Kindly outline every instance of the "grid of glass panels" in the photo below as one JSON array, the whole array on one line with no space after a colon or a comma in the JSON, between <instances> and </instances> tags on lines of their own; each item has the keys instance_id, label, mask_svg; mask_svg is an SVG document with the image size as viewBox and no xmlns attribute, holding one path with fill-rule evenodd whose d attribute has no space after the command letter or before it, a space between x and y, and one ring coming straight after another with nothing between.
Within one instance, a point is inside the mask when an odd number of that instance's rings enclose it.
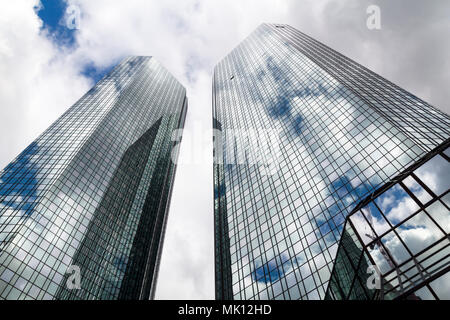
<instances>
[{"instance_id":1,"label":"grid of glass panels","mask_svg":"<svg viewBox=\"0 0 450 320\"><path fill-rule=\"evenodd\" d=\"M171 161L172 131L183 124L187 105L185 90L153 57L131 57L124 60L78 101L0 173L0 299L92 299L149 298L152 286L169 198L175 168ZM67 290L68 269L71 265L79 266L81 273L81 290Z\"/></svg>"},{"instance_id":2,"label":"grid of glass panels","mask_svg":"<svg viewBox=\"0 0 450 320\"><path fill-rule=\"evenodd\" d=\"M330 283L327 292L327 299L408 299L419 300L450 299L450 191L450 157L449 141L398 177L360 203L348 217L338 251ZM380 272L380 288L374 288L370 276L374 272L367 272L368 266L376 266Z\"/></svg>"},{"instance_id":3,"label":"grid of glass panels","mask_svg":"<svg viewBox=\"0 0 450 320\"><path fill-rule=\"evenodd\" d=\"M263 24L219 63L214 70L213 89L213 125L222 132L222 139L215 141L215 148L222 156L220 163L216 163L214 172L215 196L216 298L221 299L320 299L324 298L345 218L360 200L426 154L430 146L437 146L449 133L450 117L353 62L351 72L338 72L336 59L350 60L307 37L308 43L300 41L305 38L301 33L287 26ZM272 175L261 174L258 164L235 164L233 149L236 143L250 143L248 135L230 135L230 129L242 129L247 128L280 130L280 153L278 171ZM428 113L427 119L403 117L403 125L386 116L382 109L394 108L393 100L413 113ZM372 92L373 82L377 89ZM371 99L378 99L376 105Z\"/></svg>"},{"instance_id":4,"label":"grid of glass panels","mask_svg":"<svg viewBox=\"0 0 450 320\"><path fill-rule=\"evenodd\" d=\"M367 103L388 122L397 127L418 145L429 152L448 138L449 117L427 103L391 82L348 58L299 31L287 25L277 25L274 30L302 53L327 70L327 72L349 88L363 100Z\"/></svg>"}]
</instances>

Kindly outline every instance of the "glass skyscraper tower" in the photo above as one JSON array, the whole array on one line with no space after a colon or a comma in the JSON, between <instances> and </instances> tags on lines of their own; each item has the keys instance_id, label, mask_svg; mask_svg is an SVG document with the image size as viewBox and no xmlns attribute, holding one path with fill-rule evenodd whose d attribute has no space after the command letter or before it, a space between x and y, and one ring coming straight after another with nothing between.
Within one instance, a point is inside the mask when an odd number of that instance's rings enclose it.
<instances>
[{"instance_id":1,"label":"glass skyscraper tower","mask_svg":"<svg viewBox=\"0 0 450 320\"><path fill-rule=\"evenodd\" d=\"M55 122L0 173L0 299L147 299L153 296L175 170L172 136L173 130L183 127L187 108L186 92L183 86L152 57L130 57L120 63Z\"/></svg>"},{"instance_id":2,"label":"glass skyscraper tower","mask_svg":"<svg viewBox=\"0 0 450 320\"><path fill-rule=\"evenodd\" d=\"M346 217L361 201L433 150L447 141L450 136L450 117L380 76L288 25L264 24L258 28L215 67L213 79L213 126L221 135L215 137L215 163L214 167L215 199L215 233L216 299L321 299L325 298ZM255 145L261 145L261 139L251 131L277 133L278 141L269 148L269 153L261 152L256 161L246 162ZM262 170L269 161L273 170ZM445 227L438 230L444 235Z\"/></svg>"}]
</instances>

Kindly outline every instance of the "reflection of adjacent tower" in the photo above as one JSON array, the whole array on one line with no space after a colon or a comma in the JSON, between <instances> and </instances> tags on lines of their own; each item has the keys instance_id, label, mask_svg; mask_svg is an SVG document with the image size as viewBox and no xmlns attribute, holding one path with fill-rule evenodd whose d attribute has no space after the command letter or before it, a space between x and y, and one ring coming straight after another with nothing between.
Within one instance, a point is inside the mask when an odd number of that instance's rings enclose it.
<instances>
[{"instance_id":1,"label":"reflection of adjacent tower","mask_svg":"<svg viewBox=\"0 0 450 320\"><path fill-rule=\"evenodd\" d=\"M360 259L362 254L362 248L355 239L356 237L354 233L351 235L348 231L344 229L341 238L341 246L340 250L342 250L341 255L345 255L345 257L341 256L338 263L335 266L337 273L346 280L341 282L341 286L345 286L345 288L341 288L341 290L349 291L354 279L353 279L358 262L360 271L359 275L361 279L359 281L364 284L366 283L371 273L366 273L366 271L369 266L368 262L364 259ZM356 299L361 300L367 299L363 288L354 286L355 288L351 295Z\"/></svg>"},{"instance_id":2,"label":"reflection of adjacent tower","mask_svg":"<svg viewBox=\"0 0 450 320\"><path fill-rule=\"evenodd\" d=\"M79 266L84 271L81 281L81 288L92 288L88 291L69 290L63 286L58 294L59 299L77 298L87 299L92 295L100 295L102 299L138 299L150 296L150 289L154 290L152 283L153 275L157 267L157 256L159 252L159 244L168 205L169 186L174 174L174 165L169 161L172 144L170 140L164 140L171 135L172 128L177 126L175 117L158 120L149 130L126 151L90 224L87 232L73 259L73 264Z\"/></svg>"},{"instance_id":3,"label":"reflection of adjacent tower","mask_svg":"<svg viewBox=\"0 0 450 320\"><path fill-rule=\"evenodd\" d=\"M215 219L227 223L216 235L216 252L224 252L216 262L216 279L216 297L231 299L319 299L324 297L345 217L358 202L449 137L450 118L430 105L353 61L287 25L263 24L215 66L213 84L213 119L221 124L222 140L218 146L224 166L215 166L214 179L223 183L215 203L220 203L220 208L215 207ZM234 163L234 145L250 140L245 135L230 139L230 129L263 129L280 131L280 154L278 171L271 175L262 174L257 165ZM261 271L267 281L258 281ZM231 288L225 292L221 288Z\"/></svg>"},{"instance_id":4,"label":"reflection of adjacent tower","mask_svg":"<svg viewBox=\"0 0 450 320\"><path fill-rule=\"evenodd\" d=\"M0 241L0 297L7 299L147 299L153 297L176 165L172 162L172 131L184 125L187 106L185 90L177 80L152 57L130 57L123 61L98 83L47 130L28 148L0 174L1 217L0 232L9 231L8 242ZM69 266L78 266L80 271L80 289L71 289L65 285L71 274L67 272ZM11 184L23 187L22 196L10 188ZM15 223L15 230L6 229L11 220Z\"/></svg>"}]
</instances>

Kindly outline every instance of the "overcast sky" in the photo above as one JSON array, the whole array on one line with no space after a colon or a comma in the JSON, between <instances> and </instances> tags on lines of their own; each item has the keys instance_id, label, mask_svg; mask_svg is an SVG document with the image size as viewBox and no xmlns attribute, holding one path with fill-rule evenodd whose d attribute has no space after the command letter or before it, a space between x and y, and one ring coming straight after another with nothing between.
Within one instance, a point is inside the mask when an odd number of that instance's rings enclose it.
<instances>
[{"instance_id":1,"label":"overcast sky","mask_svg":"<svg viewBox=\"0 0 450 320\"><path fill-rule=\"evenodd\" d=\"M273 22L289 24L353 59L444 111L450 114L450 1L423 1L303 0L124 0L120 1L104 0L68 1L82 13L78 30L68 30L63 13L68 5L61 0L48 1L22 0L3 2L0 14L0 168L9 162L91 87L102 74L127 55L153 55L187 88L189 106L186 127L193 137L185 139L181 147L181 158L197 161L179 165L175 183L156 297L162 299L214 299L212 153L208 132L211 128L211 77L213 66L262 22ZM366 9L373 3L381 8L381 30L369 30L366 25L367 16ZM199 150L207 156L188 159L193 150Z\"/></svg>"}]
</instances>

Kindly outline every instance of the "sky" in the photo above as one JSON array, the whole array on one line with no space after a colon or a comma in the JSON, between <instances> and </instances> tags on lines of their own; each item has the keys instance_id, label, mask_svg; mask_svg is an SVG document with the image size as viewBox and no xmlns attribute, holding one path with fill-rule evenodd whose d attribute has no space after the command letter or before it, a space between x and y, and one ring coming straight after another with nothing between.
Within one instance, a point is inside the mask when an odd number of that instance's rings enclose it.
<instances>
[{"instance_id":1,"label":"sky","mask_svg":"<svg viewBox=\"0 0 450 320\"><path fill-rule=\"evenodd\" d=\"M210 139L211 119L211 77L214 66L259 25L264 22L289 24L374 71L447 113L450 113L450 59L450 1L399 0L395 1L335 0L125 0L22 0L4 2L0 14L0 126L0 168L4 167L117 63L127 55L151 55L164 65L187 89L189 108L185 127L190 136L186 136L181 146L181 157L174 187L156 294L156 299L214 299L212 147ZM369 5L379 5L381 22L379 30L368 30L366 22L369 16L366 11Z\"/></svg>"}]
</instances>

